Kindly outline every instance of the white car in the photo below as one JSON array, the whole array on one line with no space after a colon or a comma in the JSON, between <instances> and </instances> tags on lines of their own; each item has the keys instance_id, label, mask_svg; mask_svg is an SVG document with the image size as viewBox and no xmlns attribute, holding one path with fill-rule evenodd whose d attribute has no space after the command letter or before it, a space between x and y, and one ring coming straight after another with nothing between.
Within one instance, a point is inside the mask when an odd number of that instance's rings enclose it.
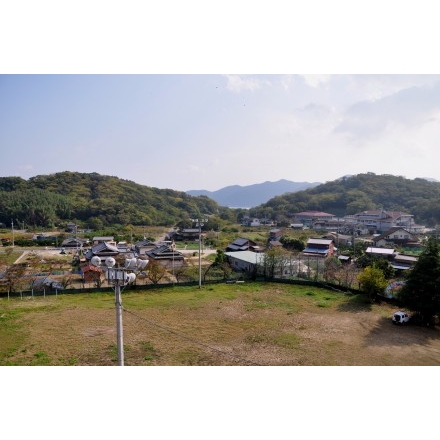
<instances>
[{"instance_id":1,"label":"white car","mask_svg":"<svg viewBox=\"0 0 440 440\"><path fill-rule=\"evenodd\" d=\"M408 323L410 319L410 315L407 313L403 311L399 311L395 313L394 312L392 319L393 324L395 324L404 325Z\"/></svg>"}]
</instances>

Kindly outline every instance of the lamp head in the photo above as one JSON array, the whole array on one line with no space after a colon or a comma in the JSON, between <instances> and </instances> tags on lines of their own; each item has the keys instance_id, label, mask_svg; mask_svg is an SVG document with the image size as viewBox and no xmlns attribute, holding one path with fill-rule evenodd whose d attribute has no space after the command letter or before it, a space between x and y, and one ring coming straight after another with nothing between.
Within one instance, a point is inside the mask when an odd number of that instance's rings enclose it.
<instances>
[{"instance_id":1,"label":"lamp head","mask_svg":"<svg viewBox=\"0 0 440 440\"><path fill-rule=\"evenodd\" d=\"M91 264L94 266L99 267L101 265L101 261L100 257L96 256L93 256L91 259Z\"/></svg>"},{"instance_id":2,"label":"lamp head","mask_svg":"<svg viewBox=\"0 0 440 440\"><path fill-rule=\"evenodd\" d=\"M116 260L112 257L107 257L105 261L106 266L109 268L113 268L115 266L116 262Z\"/></svg>"},{"instance_id":3,"label":"lamp head","mask_svg":"<svg viewBox=\"0 0 440 440\"><path fill-rule=\"evenodd\" d=\"M136 279L136 275L133 273L129 273L127 276L127 284L133 284Z\"/></svg>"}]
</instances>

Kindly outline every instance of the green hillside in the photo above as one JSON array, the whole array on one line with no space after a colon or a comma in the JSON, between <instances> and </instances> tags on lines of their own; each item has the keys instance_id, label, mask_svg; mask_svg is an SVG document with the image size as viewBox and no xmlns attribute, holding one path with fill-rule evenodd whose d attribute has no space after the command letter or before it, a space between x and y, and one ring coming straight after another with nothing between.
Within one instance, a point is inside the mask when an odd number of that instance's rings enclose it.
<instances>
[{"instance_id":1,"label":"green hillside","mask_svg":"<svg viewBox=\"0 0 440 440\"><path fill-rule=\"evenodd\" d=\"M77 221L85 226L95 229L105 226L119 224L170 226L199 213L229 215L227 208L222 208L214 201L206 197L194 197L178 191L148 187L112 176L106 176L95 173L60 172L55 174L38 176L25 180L18 177L0 177L0 221L8 225L12 220L31 226L48 227L68 221Z\"/></svg>"},{"instance_id":2,"label":"green hillside","mask_svg":"<svg viewBox=\"0 0 440 440\"><path fill-rule=\"evenodd\" d=\"M170 189L160 189L141 185L128 180L92 173L63 172L55 174L35 176L27 180L17 177L0 177L0 222L10 225L11 219L18 223L24 223L28 226L50 227L72 221L79 222L82 226L94 229L112 225L172 226L199 214L211 214L224 221L236 222L245 214L255 217L276 219L280 225L288 225L295 213L307 210L322 211L342 216L370 209L380 209L402 211L413 214L417 223L433 226L440 223L440 183L418 178L412 180L397 176L368 173L343 178L301 191L284 194L273 198L266 203L249 210L236 210L220 206L217 202L205 196L194 196Z\"/></svg>"},{"instance_id":3,"label":"green hillside","mask_svg":"<svg viewBox=\"0 0 440 440\"><path fill-rule=\"evenodd\" d=\"M309 210L323 211L339 216L343 216L370 209L381 209L407 212L414 215L418 223L434 226L440 222L440 182L433 182L419 178L411 180L400 176L384 175L377 175L373 173L367 173L343 178L323 184L307 190L286 194L273 198L266 203L250 210L252 216L262 215L283 222L289 222L294 213Z\"/></svg>"}]
</instances>

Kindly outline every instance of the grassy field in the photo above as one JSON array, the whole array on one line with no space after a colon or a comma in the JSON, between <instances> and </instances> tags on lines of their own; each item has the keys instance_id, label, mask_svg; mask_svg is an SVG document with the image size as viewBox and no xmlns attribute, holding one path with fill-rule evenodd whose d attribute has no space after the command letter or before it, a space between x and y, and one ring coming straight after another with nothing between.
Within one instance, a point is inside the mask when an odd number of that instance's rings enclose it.
<instances>
[{"instance_id":1,"label":"grassy field","mask_svg":"<svg viewBox=\"0 0 440 440\"><path fill-rule=\"evenodd\" d=\"M174 287L142 291L122 292L125 365L141 366L210 365L440 365L440 345L439 330L412 326L394 327L390 318L395 308L388 304L368 304L362 295L348 295L314 287L264 283L206 285L202 287ZM108 293L79 294L26 298L0 299L0 365L117 365L116 328L114 294L110 289Z\"/></svg>"}]
</instances>

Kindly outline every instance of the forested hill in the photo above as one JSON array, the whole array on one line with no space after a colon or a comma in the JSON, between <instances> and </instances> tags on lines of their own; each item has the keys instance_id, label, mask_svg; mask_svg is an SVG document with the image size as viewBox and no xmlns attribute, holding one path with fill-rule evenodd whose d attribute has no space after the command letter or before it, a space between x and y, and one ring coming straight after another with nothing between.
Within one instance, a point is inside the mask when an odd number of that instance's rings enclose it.
<instances>
[{"instance_id":1,"label":"forested hill","mask_svg":"<svg viewBox=\"0 0 440 440\"><path fill-rule=\"evenodd\" d=\"M170 226L197 214L217 214L228 208L222 208L214 201L206 197L194 197L182 192L169 189L159 189L145 186L126 180L94 173L61 172L56 174L35 176L27 180L17 177L0 177L0 222L10 225L11 220L31 226L50 226L68 221L76 221L85 226L94 229L99 229L103 226L121 224Z\"/></svg>"},{"instance_id":2,"label":"forested hill","mask_svg":"<svg viewBox=\"0 0 440 440\"><path fill-rule=\"evenodd\" d=\"M254 216L262 213L266 216L288 221L292 214L308 210L313 210L331 213L340 216L352 214L366 210L382 208L386 210L403 211L414 215L416 222L430 226L440 225L440 182L435 182L420 178L411 180L399 176L387 175L377 175L373 173L366 173L343 178L322 184L316 187L301 191L282 195L273 198L266 203L249 211Z\"/></svg>"}]
</instances>

